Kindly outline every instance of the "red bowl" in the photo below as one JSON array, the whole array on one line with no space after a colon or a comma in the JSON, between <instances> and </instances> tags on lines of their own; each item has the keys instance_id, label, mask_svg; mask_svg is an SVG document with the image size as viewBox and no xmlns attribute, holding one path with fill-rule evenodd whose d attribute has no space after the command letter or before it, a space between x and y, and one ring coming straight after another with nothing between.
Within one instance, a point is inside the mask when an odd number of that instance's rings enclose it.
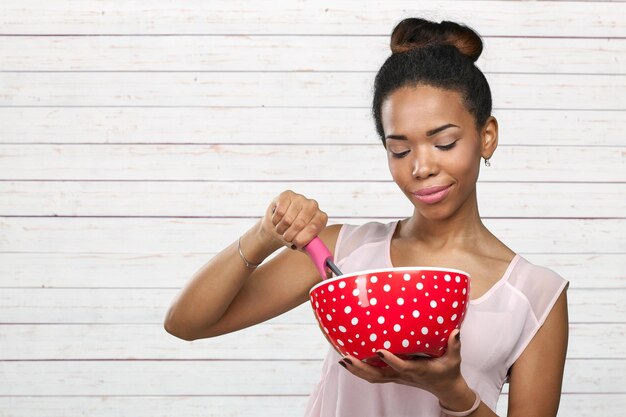
<instances>
[{"instance_id":1,"label":"red bowl","mask_svg":"<svg viewBox=\"0 0 626 417\"><path fill-rule=\"evenodd\" d=\"M437 357L445 353L450 332L461 326L469 303L469 274L454 269L425 267L410 268L395 268L357 272L322 281L310 290L310 301L321 330L327 339L341 356L348 354L375 366L387 366L375 353L378 349L385 349L406 360L416 356Z\"/></svg>"}]
</instances>

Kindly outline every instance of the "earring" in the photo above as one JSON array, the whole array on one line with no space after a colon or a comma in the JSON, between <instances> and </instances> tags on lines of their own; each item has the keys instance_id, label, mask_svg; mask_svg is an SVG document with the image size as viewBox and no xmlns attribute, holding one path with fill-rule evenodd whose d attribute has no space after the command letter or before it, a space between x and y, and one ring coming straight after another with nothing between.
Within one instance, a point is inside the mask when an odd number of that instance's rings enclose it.
<instances>
[{"instance_id":1,"label":"earring","mask_svg":"<svg viewBox=\"0 0 626 417\"><path fill-rule=\"evenodd\" d=\"M485 158L485 159L484 163L486 167L490 167L491 165L490 161L488 160L491 158Z\"/></svg>"}]
</instances>

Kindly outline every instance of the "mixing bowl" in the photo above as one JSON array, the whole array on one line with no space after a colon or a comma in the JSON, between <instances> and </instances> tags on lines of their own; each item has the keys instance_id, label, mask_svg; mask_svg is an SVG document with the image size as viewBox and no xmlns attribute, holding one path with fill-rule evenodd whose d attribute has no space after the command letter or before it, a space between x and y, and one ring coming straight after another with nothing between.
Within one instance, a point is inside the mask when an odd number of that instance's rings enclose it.
<instances>
[{"instance_id":1,"label":"mixing bowl","mask_svg":"<svg viewBox=\"0 0 626 417\"><path fill-rule=\"evenodd\" d=\"M417 356L438 357L445 353L450 332L461 326L469 303L469 274L456 269L429 267L412 267L362 271L325 279L310 290L310 302L320 328L327 339L341 356L348 354L375 366L387 366L375 353L380 349L385 349L402 358L409 359ZM320 247L321 240L307 245L306 249L324 278L328 275L325 266L332 263L332 257L328 250Z\"/></svg>"}]
</instances>

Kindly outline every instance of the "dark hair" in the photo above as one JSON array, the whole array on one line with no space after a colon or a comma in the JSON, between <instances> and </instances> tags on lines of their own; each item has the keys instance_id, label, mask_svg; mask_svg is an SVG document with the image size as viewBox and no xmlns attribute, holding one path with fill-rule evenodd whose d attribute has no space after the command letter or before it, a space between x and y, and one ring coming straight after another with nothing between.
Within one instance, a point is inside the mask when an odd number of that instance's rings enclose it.
<instances>
[{"instance_id":1,"label":"dark hair","mask_svg":"<svg viewBox=\"0 0 626 417\"><path fill-rule=\"evenodd\" d=\"M419 18L407 18L398 23L392 32L390 46L393 54L384 62L376 76L374 84L373 111L377 131L384 145L384 131L381 118L381 107L385 99L397 89L407 86L427 85L459 92L463 98L466 108L474 117L477 131L483 126L491 114L492 105L491 92L485 76L474 64L482 52L482 42L480 36L472 29L454 22L444 21L437 23Z\"/></svg>"}]
</instances>

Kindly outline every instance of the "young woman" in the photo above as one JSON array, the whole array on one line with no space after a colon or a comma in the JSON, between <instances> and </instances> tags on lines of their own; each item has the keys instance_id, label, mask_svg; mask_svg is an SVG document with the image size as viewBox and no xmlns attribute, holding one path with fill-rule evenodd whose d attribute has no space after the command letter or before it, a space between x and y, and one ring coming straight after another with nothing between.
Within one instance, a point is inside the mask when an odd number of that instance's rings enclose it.
<instances>
[{"instance_id":1,"label":"young woman","mask_svg":"<svg viewBox=\"0 0 626 417\"><path fill-rule=\"evenodd\" d=\"M471 276L471 301L461 329L450 333L447 353L438 359L402 360L383 348L377 353L390 367L377 369L351 356L342 357L330 348L323 366L322 379L309 400L306 416L493 416L503 384L509 382L508 417L555 417L559 403L568 335L566 291L568 282L549 269L533 265L505 245L482 224L478 209L476 187L482 157L487 165L498 144L498 123L491 113L491 90L482 72L474 65L482 50L481 38L470 28L451 22L436 23L412 17L397 24L391 38L392 53L376 75L373 105L373 115L393 179L415 208L411 217L384 224L376 222L359 225L326 225L327 217L315 201L288 190L273 199L259 222L200 269L171 306L164 325L168 332L187 340L217 336L265 321L308 301L308 290L321 280L311 261L301 250L317 234L334 253L335 261L344 273L367 269L413 266L438 266L466 270ZM285 245L291 247L259 266L264 259Z\"/></svg>"}]
</instances>

